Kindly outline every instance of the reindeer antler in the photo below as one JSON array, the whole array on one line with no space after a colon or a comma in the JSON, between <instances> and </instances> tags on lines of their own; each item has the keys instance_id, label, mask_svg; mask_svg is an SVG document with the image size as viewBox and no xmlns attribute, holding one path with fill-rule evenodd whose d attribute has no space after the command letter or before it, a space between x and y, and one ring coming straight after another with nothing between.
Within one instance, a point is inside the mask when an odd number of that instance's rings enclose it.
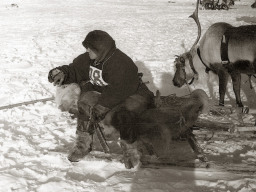
<instances>
[{"instance_id":1,"label":"reindeer antler","mask_svg":"<svg viewBox=\"0 0 256 192\"><path fill-rule=\"evenodd\" d=\"M188 16L194 19L198 27L198 35L196 40L190 50L191 51L192 51L198 42L201 36L201 27L200 22L198 17L198 13L199 1L201 0L197 0L197 3L196 8L192 15Z\"/></svg>"}]
</instances>

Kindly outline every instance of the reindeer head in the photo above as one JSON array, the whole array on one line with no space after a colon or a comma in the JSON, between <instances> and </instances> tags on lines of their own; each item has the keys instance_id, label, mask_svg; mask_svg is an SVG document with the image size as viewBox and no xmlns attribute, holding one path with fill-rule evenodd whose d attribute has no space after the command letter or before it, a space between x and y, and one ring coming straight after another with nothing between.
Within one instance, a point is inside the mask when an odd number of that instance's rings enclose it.
<instances>
[{"instance_id":1,"label":"reindeer head","mask_svg":"<svg viewBox=\"0 0 256 192\"><path fill-rule=\"evenodd\" d=\"M194 19L198 27L198 35L196 40L193 45L189 51L182 54L180 56L176 56L174 63L176 67L176 71L174 76L173 81L174 86L180 87L184 85L185 83L192 84L194 80L194 79L198 79L198 72L195 70L193 62L193 55L196 46L200 38L201 34L201 28L200 23L198 17L198 12L199 0L197 0L197 4L196 8L194 12L190 17ZM187 76L185 68L187 67L185 63L189 63L189 67L192 69L193 73L193 77L189 83L187 81Z\"/></svg>"},{"instance_id":2,"label":"reindeer head","mask_svg":"<svg viewBox=\"0 0 256 192\"><path fill-rule=\"evenodd\" d=\"M186 81L187 79L185 69L185 63L186 61L185 54L183 54L179 56L177 54L174 62L176 67L176 71L174 76L173 81L174 86L180 87L184 85L187 81Z\"/></svg>"}]
</instances>

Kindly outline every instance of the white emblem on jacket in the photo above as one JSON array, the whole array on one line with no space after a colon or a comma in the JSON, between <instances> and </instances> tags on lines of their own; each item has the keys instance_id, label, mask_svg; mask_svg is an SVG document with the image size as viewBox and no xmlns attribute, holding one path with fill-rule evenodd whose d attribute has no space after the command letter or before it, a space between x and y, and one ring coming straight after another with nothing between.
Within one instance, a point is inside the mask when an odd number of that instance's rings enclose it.
<instances>
[{"instance_id":1,"label":"white emblem on jacket","mask_svg":"<svg viewBox=\"0 0 256 192\"><path fill-rule=\"evenodd\" d=\"M90 67L89 74L90 82L95 85L101 86L105 86L109 84L105 82L102 77L102 70L99 69L95 67L91 66Z\"/></svg>"}]
</instances>

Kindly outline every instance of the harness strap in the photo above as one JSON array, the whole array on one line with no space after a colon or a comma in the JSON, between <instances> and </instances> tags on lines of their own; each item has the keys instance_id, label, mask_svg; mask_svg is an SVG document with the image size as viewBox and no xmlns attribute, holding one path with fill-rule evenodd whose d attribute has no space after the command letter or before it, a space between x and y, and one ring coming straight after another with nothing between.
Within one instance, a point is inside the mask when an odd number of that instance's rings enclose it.
<instances>
[{"instance_id":1,"label":"harness strap","mask_svg":"<svg viewBox=\"0 0 256 192\"><path fill-rule=\"evenodd\" d=\"M221 56L222 64L226 64L230 63L230 61L228 55L228 44L230 37L230 32L229 34L227 29L222 37L221 44L220 52ZM201 61L205 66L206 68L205 72L208 73L211 69L206 65L202 59L200 52L200 50L201 49L197 48L197 53Z\"/></svg>"},{"instance_id":2,"label":"harness strap","mask_svg":"<svg viewBox=\"0 0 256 192\"><path fill-rule=\"evenodd\" d=\"M187 56L189 60L189 64L194 74L198 74L198 73L195 69L193 63L192 55L189 53L188 52Z\"/></svg>"},{"instance_id":3,"label":"harness strap","mask_svg":"<svg viewBox=\"0 0 256 192\"><path fill-rule=\"evenodd\" d=\"M202 59L201 55L200 50L201 49L197 48L197 53L199 57L199 58L205 67L206 67L205 72L208 73L209 73L210 70L211 72L211 69L206 65Z\"/></svg>"},{"instance_id":4,"label":"harness strap","mask_svg":"<svg viewBox=\"0 0 256 192\"><path fill-rule=\"evenodd\" d=\"M228 43L230 38L230 34L226 31L222 37L221 44L221 56L222 64L226 64L230 63L228 55Z\"/></svg>"}]
</instances>

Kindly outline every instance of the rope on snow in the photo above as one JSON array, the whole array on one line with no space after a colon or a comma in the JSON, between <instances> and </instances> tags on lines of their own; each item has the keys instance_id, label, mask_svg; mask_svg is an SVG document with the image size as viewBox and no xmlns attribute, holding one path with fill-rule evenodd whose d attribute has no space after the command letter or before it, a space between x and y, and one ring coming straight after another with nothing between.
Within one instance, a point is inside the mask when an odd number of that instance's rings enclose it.
<instances>
[{"instance_id":1,"label":"rope on snow","mask_svg":"<svg viewBox=\"0 0 256 192\"><path fill-rule=\"evenodd\" d=\"M33 103L42 102L50 101L54 100L54 97L48 97L50 98L40 99L30 101L24 102L13 104L8 105L4 106L2 106L1 105L0 110L9 109L17 107L24 105L35 104Z\"/></svg>"}]
</instances>

